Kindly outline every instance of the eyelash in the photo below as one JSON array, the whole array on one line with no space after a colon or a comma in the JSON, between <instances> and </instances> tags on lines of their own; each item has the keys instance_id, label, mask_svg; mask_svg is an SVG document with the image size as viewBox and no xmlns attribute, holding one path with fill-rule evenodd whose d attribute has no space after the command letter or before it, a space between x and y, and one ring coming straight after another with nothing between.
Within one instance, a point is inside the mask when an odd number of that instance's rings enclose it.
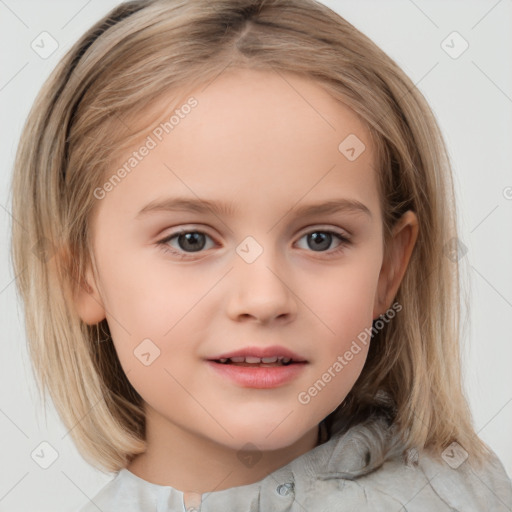
<instances>
[{"instance_id":1,"label":"eyelash","mask_svg":"<svg viewBox=\"0 0 512 512\"><path fill-rule=\"evenodd\" d=\"M167 236L163 239L157 242L157 245L166 253L170 253L180 259L192 259L194 254L200 254L202 251L188 253L184 252L180 252L170 247L168 244L171 240L181 235L193 233L203 234L212 239L212 237L203 231L190 229L191 230L181 230ZM307 232L302 235L299 240L314 233L326 233L334 235L340 242L339 246L333 250L329 252L327 257L335 257L347 247L352 242L347 237L335 231L329 230L316 229ZM308 252L317 252L320 254L328 252L326 251L311 251Z\"/></svg>"}]
</instances>

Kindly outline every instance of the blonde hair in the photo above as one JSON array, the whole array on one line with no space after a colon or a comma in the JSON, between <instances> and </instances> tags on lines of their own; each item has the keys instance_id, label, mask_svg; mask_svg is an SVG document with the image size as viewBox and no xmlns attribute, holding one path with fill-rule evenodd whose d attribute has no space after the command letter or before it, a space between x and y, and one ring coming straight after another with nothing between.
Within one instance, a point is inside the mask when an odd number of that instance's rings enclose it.
<instances>
[{"instance_id":1,"label":"blonde hair","mask_svg":"<svg viewBox=\"0 0 512 512\"><path fill-rule=\"evenodd\" d=\"M458 260L446 254L457 234L453 186L449 160L436 120L425 99L399 66L367 37L329 8L312 0L136 0L119 5L93 27L66 54L42 88L29 115L18 148L13 179L13 213L12 256L19 291L23 299L30 356L44 402L47 390L82 455L92 464L108 471L117 471L146 449L143 401L127 379L117 358L106 319L93 327L80 320L72 303L76 291L84 283L87 264L94 263L91 247L91 216L98 202L92 191L103 183L105 172L117 155L144 130L130 133L128 119L135 119L160 97L214 80L226 67L268 70L310 78L356 112L367 124L378 158L385 248L394 223L407 209L415 211L419 224L419 236L395 300L404 307L395 319L374 335L363 371L344 402L322 422L330 431L343 429L384 412L400 434L404 449L428 450L435 454L456 439L477 463L486 459L490 451L475 433L462 385L459 348L460 298Z\"/></svg>"}]
</instances>

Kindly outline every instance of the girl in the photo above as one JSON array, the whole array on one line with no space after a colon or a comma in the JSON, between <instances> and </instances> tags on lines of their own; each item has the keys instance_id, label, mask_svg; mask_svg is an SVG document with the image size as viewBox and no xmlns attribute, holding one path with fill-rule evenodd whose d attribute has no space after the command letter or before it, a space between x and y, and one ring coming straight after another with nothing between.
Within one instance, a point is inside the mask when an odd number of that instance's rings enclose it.
<instances>
[{"instance_id":1,"label":"girl","mask_svg":"<svg viewBox=\"0 0 512 512\"><path fill-rule=\"evenodd\" d=\"M512 485L496 455L476 435L461 384L458 354L458 247L450 167L436 121L424 98L392 60L344 19L314 0L138 0L122 4L89 30L63 59L36 100L18 149L13 187L13 257L19 289L26 306L27 332L36 375L49 393L83 456L96 467L116 473L115 478L80 509L84 512L95 510L219 511L511 510Z\"/></svg>"}]
</instances>

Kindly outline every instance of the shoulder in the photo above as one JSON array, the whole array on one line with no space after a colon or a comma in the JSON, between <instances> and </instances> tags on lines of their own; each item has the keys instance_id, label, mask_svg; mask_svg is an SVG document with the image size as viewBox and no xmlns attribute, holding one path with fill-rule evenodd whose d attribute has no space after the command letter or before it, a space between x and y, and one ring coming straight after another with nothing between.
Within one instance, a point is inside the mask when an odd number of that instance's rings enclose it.
<instances>
[{"instance_id":1,"label":"shoulder","mask_svg":"<svg viewBox=\"0 0 512 512\"><path fill-rule=\"evenodd\" d=\"M125 486L124 481L125 479L122 471L115 474L113 479L108 482L94 497L90 498L86 504L75 512L91 512L101 510L109 511L109 507L119 499L123 499L122 493ZM128 506L127 511L132 511Z\"/></svg>"},{"instance_id":2,"label":"shoulder","mask_svg":"<svg viewBox=\"0 0 512 512\"><path fill-rule=\"evenodd\" d=\"M509 512L512 504L512 484L499 460L480 468L474 467L467 461L456 467L451 467L443 461L439 461L426 453L420 453L415 463L406 463L400 460L386 461L379 469L353 480L354 485L359 486L368 501L376 504L384 502L393 503L411 512L422 510L478 512L485 510Z\"/></svg>"},{"instance_id":3,"label":"shoulder","mask_svg":"<svg viewBox=\"0 0 512 512\"><path fill-rule=\"evenodd\" d=\"M412 450L405 452L393 435L382 435L383 430L392 430L373 426L374 430L365 426L356 427L333 443L328 457L323 460L324 467L317 466L318 473L315 478L324 486L323 492L332 495L328 505L334 510L346 510L340 507L342 503L358 505L358 511L405 510L410 512L443 511L480 512L484 510L510 512L512 508L512 483L498 457L491 451L490 461L480 466L476 466L466 452L446 451L438 458L425 451L419 452Z\"/></svg>"},{"instance_id":4,"label":"shoulder","mask_svg":"<svg viewBox=\"0 0 512 512\"><path fill-rule=\"evenodd\" d=\"M474 464L470 456L460 448L463 454L457 454L457 444L456 447L447 449L439 459L423 453L418 459L418 470L423 473L433 491L444 501L454 508L466 511L475 510L510 511L512 507L512 483L503 465L494 452L490 452L490 460L480 465Z\"/></svg>"},{"instance_id":5,"label":"shoulder","mask_svg":"<svg viewBox=\"0 0 512 512\"><path fill-rule=\"evenodd\" d=\"M103 512L111 512L121 510L124 512L139 512L142 510L157 510L157 504L163 500L171 505L180 506L180 496L177 496L176 492L172 493L171 488L157 485L144 481L125 469L121 469L104 487L81 508L75 512L98 512L99 509Z\"/></svg>"}]
</instances>

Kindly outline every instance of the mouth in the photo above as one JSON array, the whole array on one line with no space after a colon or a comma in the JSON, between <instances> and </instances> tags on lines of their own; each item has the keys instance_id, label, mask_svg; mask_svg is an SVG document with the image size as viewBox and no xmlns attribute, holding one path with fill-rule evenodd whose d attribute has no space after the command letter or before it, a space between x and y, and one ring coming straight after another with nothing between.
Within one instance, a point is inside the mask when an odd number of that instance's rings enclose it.
<instances>
[{"instance_id":1,"label":"mouth","mask_svg":"<svg viewBox=\"0 0 512 512\"><path fill-rule=\"evenodd\" d=\"M263 367L285 366L308 362L305 358L284 346L276 345L263 347L253 346L247 346L234 351L219 353L208 358L207 360L223 365L243 366L254 367L258 366Z\"/></svg>"},{"instance_id":2,"label":"mouth","mask_svg":"<svg viewBox=\"0 0 512 512\"><path fill-rule=\"evenodd\" d=\"M275 356L262 358L250 356L233 357L207 360L208 365L217 376L232 382L239 386L246 388L263 389L275 388L291 382L303 373L308 363L307 361L295 361L288 357L281 357Z\"/></svg>"},{"instance_id":3,"label":"mouth","mask_svg":"<svg viewBox=\"0 0 512 512\"><path fill-rule=\"evenodd\" d=\"M248 346L234 351L217 354L207 359L208 366L213 370L214 374L245 388L265 389L279 387L291 382L303 374L309 362L300 355L284 346L274 345L265 347L257 346Z\"/></svg>"},{"instance_id":4,"label":"mouth","mask_svg":"<svg viewBox=\"0 0 512 512\"><path fill-rule=\"evenodd\" d=\"M304 364L306 361L295 361L291 358L282 356L283 357L276 357L278 356L264 358L254 357L247 357L239 356L241 357L223 358L209 361L224 365L230 365L244 367L271 367L288 366L294 364Z\"/></svg>"}]
</instances>

